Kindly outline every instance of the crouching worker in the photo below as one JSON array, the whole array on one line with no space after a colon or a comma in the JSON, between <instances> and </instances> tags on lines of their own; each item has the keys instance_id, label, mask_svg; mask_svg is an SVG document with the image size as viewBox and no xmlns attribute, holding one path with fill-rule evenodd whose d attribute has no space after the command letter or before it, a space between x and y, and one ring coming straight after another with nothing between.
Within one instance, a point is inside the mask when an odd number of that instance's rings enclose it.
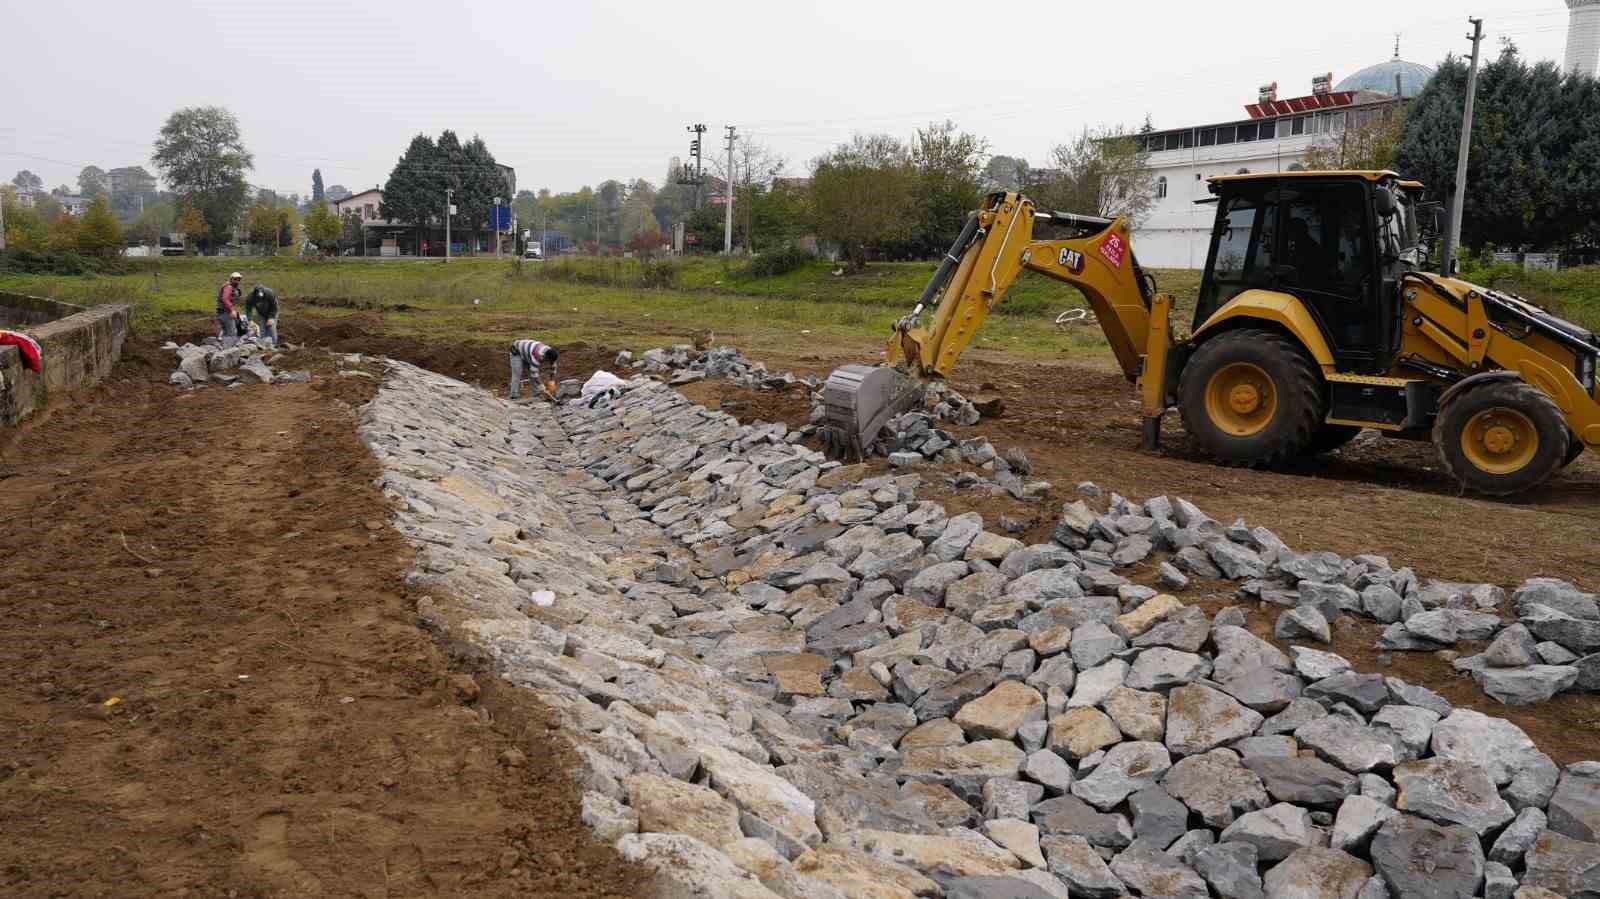
<instances>
[{"instance_id":1,"label":"crouching worker","mask_svg":"<svg viewBox=\"0 0 1600 899\"><path fill-rule=\"evenodd\" d=\"M253 319L258 326L261 339L273 347L278 346L278 330L279 304L274 292L258 283L247 296L244 305L246 316Z\"/></svg>"},{"instance_id":2,"label":"crouching worker","mask_svg":"<svg viewBox=\"0 0 1600 899\"><path fill-rule=\"evenodd\" d=\"M521 383L525 376L541 387L553 397L555 392L558 351L540 341L531 339L521 339L513 342L510 349L509 362L511 375L509 393L511 400L519 399ZM544 378L542 368L547 363L550 367L549 378Z\"/></svg>"}]
</instances>

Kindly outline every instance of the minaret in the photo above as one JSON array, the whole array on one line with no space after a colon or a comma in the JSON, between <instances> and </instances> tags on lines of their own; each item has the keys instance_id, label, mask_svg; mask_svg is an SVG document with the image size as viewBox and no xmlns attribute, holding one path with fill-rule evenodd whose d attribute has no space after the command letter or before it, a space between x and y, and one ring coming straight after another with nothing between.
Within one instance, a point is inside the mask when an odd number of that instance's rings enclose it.
<instances>
[{"instance_id":1,"label":"minaret","mask_svg":"<svg viewBox=\"0 0 1600 899\"><path fill-rule=\"evenodd\" d=\"M1595 76L1600 58L1600 0L1566 0L1570 13L1564 68L1564 72Z\"/></svg>"}]
</instances>

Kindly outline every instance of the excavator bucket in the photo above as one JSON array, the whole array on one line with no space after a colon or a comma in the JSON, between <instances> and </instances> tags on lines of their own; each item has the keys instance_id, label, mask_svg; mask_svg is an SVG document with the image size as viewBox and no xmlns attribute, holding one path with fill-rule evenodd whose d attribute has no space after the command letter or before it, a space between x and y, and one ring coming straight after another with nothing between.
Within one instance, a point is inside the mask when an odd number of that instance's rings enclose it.
<instances>
[{"instance_id":1,"label":"excavator bucket","mask_svg":"<svg viewBox=\"0 0 1600 899\"><path fill-rule=\"evenodd\" d=\"M894 367L852 364L836 369L822 387L825 414L820 433L825 450L832 458L856 461L863 459L884 426L892 417L920 406L924 393L922 384Z\"/></svg>"}]
</instances>

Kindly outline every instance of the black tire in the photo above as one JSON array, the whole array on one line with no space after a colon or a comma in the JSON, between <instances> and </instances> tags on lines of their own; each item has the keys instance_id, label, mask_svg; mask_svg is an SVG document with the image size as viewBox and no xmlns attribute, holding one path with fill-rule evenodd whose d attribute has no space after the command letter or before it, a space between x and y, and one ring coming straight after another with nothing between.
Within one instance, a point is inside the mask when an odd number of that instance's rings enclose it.
<instances>
[{"instance_id":1,"label":"black tire","mask_svg":"<svg viewBox=\"0 0 1600 899\"><path fill-rule=\"evenodd\" d=\"M1501 496L1523 492L1541 484L1563 465L1568 456L1571 433L1559 408L1547 394L1532 385L1519 381L1494 381L1470 388L1450 402L1437 416L1433 430L1433 442L1447 471L1466 488L1488 495ZM1467 453L1463 434L1477 422L1495 423L1497 414L1506 419L1527 423L1513 431L1531 426L1536 443L1520 436L1505 455L1504 465L1516 467L1498 471L1482 466ZM1518 456L1518 446L1525 447L1525 459Z\"/></svg>"},{"instance_id":2,"label":"black tire","mask_svg":"<svg viewBox=\"0 0 1600 899\"><path fill-rule=\"evenodd\" d=\"M1323 423L1314 434L1305 451L1306 455L1319 455L1336 450L1353 440L1360 433L1361 428L1353 426L1329 424Z\"/></svg>"},{"instance_id":3,"label":"black tire","mask_svg":"<svg viewBox=\"0 0 1600 899\"><path fill-rule=\"evenodd\" d=\"M1561 465L1562 468L1569 466L1581 456L1585 449L1585 445L1578 436L1569 430L1569 447L1565 458Z\"/></svg>"},{"instance_id":4,"label":"black tire","mask_svg":"<svg viewBox=\"0 0 1600 899\"><path fill-rule=\"evenodd\" d=\"M1223 464L1253 467L1278 466L1302 454L1310 445L1324 418L1324 389L1318 369L1297 344L1277 332L1254 329L1238 329L1218 335L1195 350L1182 371L1179 384L1179 409L1185 429L1208 454ZM1240 364L1254 367L1269 378L1275 402L1270 417L1257 430L1243 435L1232 433L1213 419L1206 401L1213 378L1231 366Z\"/></svg>"}]
</instances>

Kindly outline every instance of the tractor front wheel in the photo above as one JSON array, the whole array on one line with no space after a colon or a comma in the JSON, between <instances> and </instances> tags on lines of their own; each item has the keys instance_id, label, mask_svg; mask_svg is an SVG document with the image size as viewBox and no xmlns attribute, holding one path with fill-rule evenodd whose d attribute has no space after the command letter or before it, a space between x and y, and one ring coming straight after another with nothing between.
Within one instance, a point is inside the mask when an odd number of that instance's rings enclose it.
<instances>
[{"instance_id":1,"label":"tractor front wheel","mask_svg":"<svg viewBox=\"0 0 1600 899\"><path fill-rule=\"evenodd\" d=\"M1323 422L1323 386L1316 366L1294 342L1275 332L1255 329L1240 329L1218 335L1198 347L1184 367L1179 384L1179 409L1186 430L1209 455L1225 464L1259 467L1279 465L1305 452Z\"/></svg>"},{"instance_id":2,"label":"tractor front wheel","mask_svg":"<svg viewBox=\"0 0 1600 899\"><path fill-rule=\"evenodd\" d=\"M1446 469L1465 487L1484 494L1500 496L1523 492L1544 482L1567 461L1571 435L1559 407L1546 393L1522 381L1497 381L1470 388L1439 412L1435 422L1432 438Z\"/></svg>"}]
</instances>

